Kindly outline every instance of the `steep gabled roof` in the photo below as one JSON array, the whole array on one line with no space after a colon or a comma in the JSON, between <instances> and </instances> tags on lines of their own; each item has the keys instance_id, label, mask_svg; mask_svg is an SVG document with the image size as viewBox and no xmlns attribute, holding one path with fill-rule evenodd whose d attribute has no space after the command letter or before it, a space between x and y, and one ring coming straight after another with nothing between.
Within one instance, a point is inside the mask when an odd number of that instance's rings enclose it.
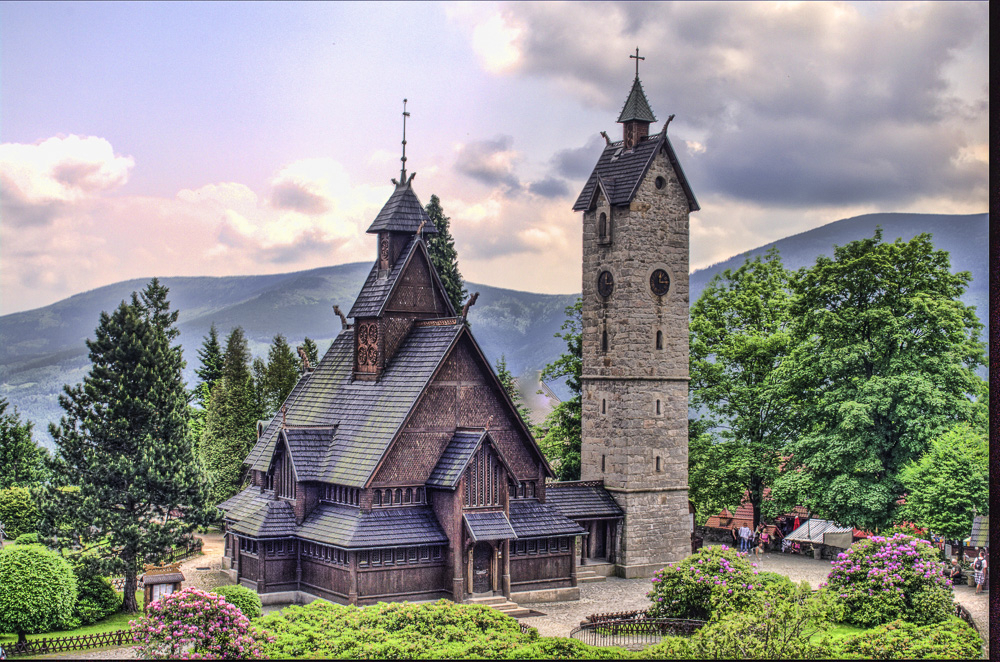
<instances>
[{"instance_id":1,"label":"steep gabled roof","mask_svg":"<svg viewBox=\"0 0 1000 662\"><path fill-rule=\"evenodd\" d=\"M271 537L296 535L296 525L293 507L289 502L281 500L271 500L263 498L254 501L254 507L247 509L230 528L234 532L253 537Z\"/></svg>"},{"instance_id":2,"label":"steep gabled roof","mask_svg":"<svg viewBox=\"0 0 1000 662\"><path fill-rule=\"evenodd\" d=\"M573 211L585 211L593 207L599 177L604 186L611 205L622 206L630 204L654 159L661 149L665 152L687 197L690 211L696 211L700 208L688 183L670 142L665 133L661 131L642 140L631 149L625 150L623 140L608 144L605 148L573 207Z\"/></svg>"},{"instance_id":3,"label":"steep gabled roof","mask_svg":"<svg viewBox=\"0 0 1000 662\"><path fill-rule=\"evenodd\" d=\"M415 234L406 245L387 276L380 279L377 261L373 266L356 300L347 316L352 318L363 317L378 317L384 313L385 308L408 266L412 263L414 256L418 251L422 253L428 265L432 264L425 244ZM450 315L454 315L455 311L441 281L436 269L431 266L430 271L433 284L446 305Z\"/></svg>"},{"instance_id":4,"label":"steep gabled roof","mask_svg":"<svg viewBox=\"0 0 1000 662\"><path fill-rule=\"evenodd\" d=\"M423 233L437 233L436 227L427 214L411 187L409 179L398 185L367 231L369 233L376 233L383 230L390 231L416 233L422 222L424 222Z\"/></svg>"},{"instance_id":5,"label":"steep gabled roof","mask_svg":"<svg viewBox=\"0 0 1000 662\"><path fill-rule=\"evenodd\" d=\"M456 488L461 477L476 452L490 435L484 428L471 430L458 430L453 436L426 482L427 486L452 490ZM514 473L499 447L491 441L491 445L501 462L510 474Z\"/></svg>"},{"instance_id":6,"label":"steep gabled roof","mask_svg":"<svg viewBox=\"0 0 1000 662\"><path fill-rule=\"evenodd\" d=\"M517 538L534 538L558 536L579 535L587 532L583 528L554 509L533 499L512 499L509 504L510 520Z\"/></svg>"},{"instance_id":7,"label":"steep gabled roof","mask_svg":"<svg viewBox=\"0 0 1000 662\"><path fill-rule=\"evenodd\" d=\"M353 328L342 331L307 380L301 380L285 402L285 421L289 427L337 427L335 438L322 453L316 448L318 461L310 464L296 463L298 480L315 480L355 487L364 486L426 386L465 328L462 323L438 326L417 326L410 331L378 381L353 380ZM281 416L275 416L245 461L253 469L267 472L281 426Z\"/></svg>"},{"instance_id":8,"label":"steep gabled roof","mask_svg":"<svg viewBox=\"0 0 1000 662\"><path fill-rule=\"evenodd\" d=\"M632 87L621 112L617 122L622 123L629 121L654 122L657 121L655 117L642 88L639 78L636 76Z\"/></svg>"}]
</instances>

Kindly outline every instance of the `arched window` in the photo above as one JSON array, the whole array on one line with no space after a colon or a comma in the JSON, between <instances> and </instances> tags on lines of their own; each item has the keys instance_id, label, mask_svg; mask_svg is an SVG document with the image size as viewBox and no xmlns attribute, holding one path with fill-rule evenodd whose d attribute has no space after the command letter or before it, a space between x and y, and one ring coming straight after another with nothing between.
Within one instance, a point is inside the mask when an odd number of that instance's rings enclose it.
<instances>
[{"instance_id":1,"label":"arched window","mask_svg":"<svg viewBox=\"0 0 1000 662\"><path fill-rule=\"evenodd\" d=\"M655 343L655 347L658 351L663 349L663 334L661 330L657 330L656 333Z\"/></svg>"},{"instance_id":2,"label":"arched window","mask_svg":"<svg viewBox=\"0 0 1000 662\"><path fill-rule=\"evenodd\" d=\"M610 226L607 214L603 212L599 215L598 228L598 240L601 242L608 242L610 239Z\"/></svg>"},{"instance_id":3,"label":"arched window","mask_svg":"<svg viewBox=\"0 0 1000 662\"><path fill-rule=\"evenodd\" d=\"M412 501L412 488L407 488L405 492L404 499L404 503L411 503Z\"/></svg>"},{"instance_id":4,"label":"arched window","mask_svg":"<svg viewBox=\"0 0 1000 662\"><path fill-rule=\"evenodd\" d=\"M601 352L608 352L608 334L606 330L602 331Z\"/></svg>"},{"instance_id":5,"label":"arched window","mask_svg":"<svg viewBox=\"0 0 1000 662\"><path fill-rule=\"evenodd\" d=\"M392 505L392 489L386 489L384 495L384 505Z\"/></svg>"},{"instance_id":6,"label":"arched window","mask_svg":"<svg viewBox=\"0 0 1000 662\"><path fill-rule=\"evenodd\" d=\"M401 504L402 502L402 492L401 488L396 488L394 498L394 503L397 504Z\"/></svg>"},{"instance_id":7,"label":"arched window","mask_svg":"<svg viewBox=\"0 0 1000 662\"><path fill-rule=\"evenodd\" d=\"M373 506L380 506L382 501L381 496L381 491L375 490L373 494Z\"/></svg>"}]
</instances>

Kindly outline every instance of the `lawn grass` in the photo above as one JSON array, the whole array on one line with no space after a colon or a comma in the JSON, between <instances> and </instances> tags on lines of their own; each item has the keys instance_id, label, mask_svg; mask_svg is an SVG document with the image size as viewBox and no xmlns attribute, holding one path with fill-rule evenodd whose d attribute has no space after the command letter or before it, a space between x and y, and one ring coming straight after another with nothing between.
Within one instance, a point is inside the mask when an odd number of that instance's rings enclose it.
<instances>
[{"instance_id":1,"label":"lawn grass","mask_svg":"<svg viewBox=\"0 0 1000 662\"><path fill-rule=\"evenodd\" d=\"M110 632L129 628L129 621L140 618L143 613L131 614L126 614L119 612L94 623L71 630L63 630L44 633L27 635L28 640L63 637L71 637ZM16 643L18 638L16 633L12 634L0 633L0 643ZM136 599L141 608L143 598L143 591L136 591Z\"/></svg>"}]
</instances>

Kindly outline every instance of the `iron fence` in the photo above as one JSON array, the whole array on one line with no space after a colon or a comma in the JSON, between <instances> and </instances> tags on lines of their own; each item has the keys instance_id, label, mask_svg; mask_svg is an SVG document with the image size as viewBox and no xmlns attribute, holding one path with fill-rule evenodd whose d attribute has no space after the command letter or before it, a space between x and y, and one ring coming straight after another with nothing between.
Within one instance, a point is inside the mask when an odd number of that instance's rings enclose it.
<instances>
[{"instance_id":1,"label":"iron fence","mask_svg":"<svg viewBox=\"0 0 1000 662\"><path fill-rule=\"evenodd\" d=\"M650 618L643 612L635 612L636 615L624 618L603 618L610 615L595 615L570 632L570 637L590 645L599 646L617 646L633 649L643 648L660 642L664 636L691 635L706 623L704 621L687 619Z\"/></svg>"},{"instance_id":2,"label":"iron fence","mask_svg":"<svg viewBox=\"0 0 1000 662\"><path fill-rule=\"evenodd\" d=\"M3 648L8 657L27 655L32 655L94 648L113 645L120 646L132 644L133 640L129 628L116 631L87 635L68 637L32 639L26 641L7 645Z\"/></svg>"}]
</instances>

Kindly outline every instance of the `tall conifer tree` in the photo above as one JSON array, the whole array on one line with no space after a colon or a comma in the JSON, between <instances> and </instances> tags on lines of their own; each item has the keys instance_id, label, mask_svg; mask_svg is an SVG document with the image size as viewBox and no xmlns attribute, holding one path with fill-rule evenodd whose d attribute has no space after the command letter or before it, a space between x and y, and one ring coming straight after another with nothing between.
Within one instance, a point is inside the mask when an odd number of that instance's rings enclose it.
<instances>
[{"instance_id":1,"label":"tall conifer tree","mask_svg":"<svg viewBox=\"0 0 1000 662\"><path fill-rule=\"evenodd\" d=\"M114 312L101 314L94 340L87 340L92 367L82 384L66 388L59 402L66 412L58 425L49 426L56 445L52 483L44 488L42 533L51 537L70 531L70 537L95 548L106 572L125 575L123 610L136 613L137 575L143 563L160 562L173 546L206 519L208 490L204 476L195 456L187 422L187 394L181 374L183 363L180 347L170 345L177 314L169 310L167 290L154 280L140 296L133 294L130 304L123 302ZM71 500L59 486L78 485Z\"/></svg>"},{"instance_id":2,"label":"tall conifer tree","mask_svg":"<svg viewBox=\"0 0 1000 662\"><path fill-rule=\"evenodd\" d=\"M218 503L237 493L244 483L243 461L255 442L257 422L263 414L259 396L250 367L250 354L247 341L241 328L236 327L227 338L221 379L213 390L206 415L205 426L199 447L205 465L213 479L212 502Z\"/></svg>"},{"instance_id":3,"label":"tall conifer tree","mask_svg":"<svg viewBox=\"0 0 1000 662\"><path fill-rule=\"evenodd\" d=\"M466 292L462 276L458 268L458 260L453 238L450 232L450 218L445 216L438 196L432 195L425 210L439 232L427 236L426 241L430 258L441 279L447 294L456 311L460 310L466 297Z\"/></svg>"},{"instance_id":4,"label":"tall conifer tree","mask_svg":"<svg viewBox=\"0 0 1000 662\"><path fill-rule=\"evenodd\" d=\"M9 404L5 399L0 398L0 489L15 487L26 487L36 485L45 479L48 473L46 465L49 453L32 439L32 422L22 421L17 410L7 411Z\"/></svg>"},{"instance_id":5,"label":"tall conifer tree","mask_svg":"<svg viewBox=\"0 0 1000 662\"><path fill-rule=\"evenodd\" d=\"M201 367L195 371L200 381L196 389L196 396L200 405L206 409L211 390L222 375L223 357L222 349L215 324L213 323L198 352Z\"/></svg>"},{"instance_id":6,"label":"tall conifer tree","mask_svg":"<svg viewBox=\"0 0 1000 662\"><path fill-rule=\"evenodd\" d=\"M541 379L565 378L572 397L556 405L539 428L539 445L553 466L559 480L580 480L581 470L582 410L581 405L582 368L582 300L578 298L575 303L565 309L567 318L561 328L562 332L554 335L566 341L566 351L543 369Z\"/></svg>"},{"instance_id":7,"label":"tall conifer tree","mask_svg":"<svg viewBox=\"0 0 1000 662\"><path fill-rule=\"evenodd\" d=\"M269 417L276 413L295 385L299 377L299 362L284 336L279 333L274 338L268 354L268 360L264 376L263 388L265 416Z\"/></svg>"}]
</instances>

